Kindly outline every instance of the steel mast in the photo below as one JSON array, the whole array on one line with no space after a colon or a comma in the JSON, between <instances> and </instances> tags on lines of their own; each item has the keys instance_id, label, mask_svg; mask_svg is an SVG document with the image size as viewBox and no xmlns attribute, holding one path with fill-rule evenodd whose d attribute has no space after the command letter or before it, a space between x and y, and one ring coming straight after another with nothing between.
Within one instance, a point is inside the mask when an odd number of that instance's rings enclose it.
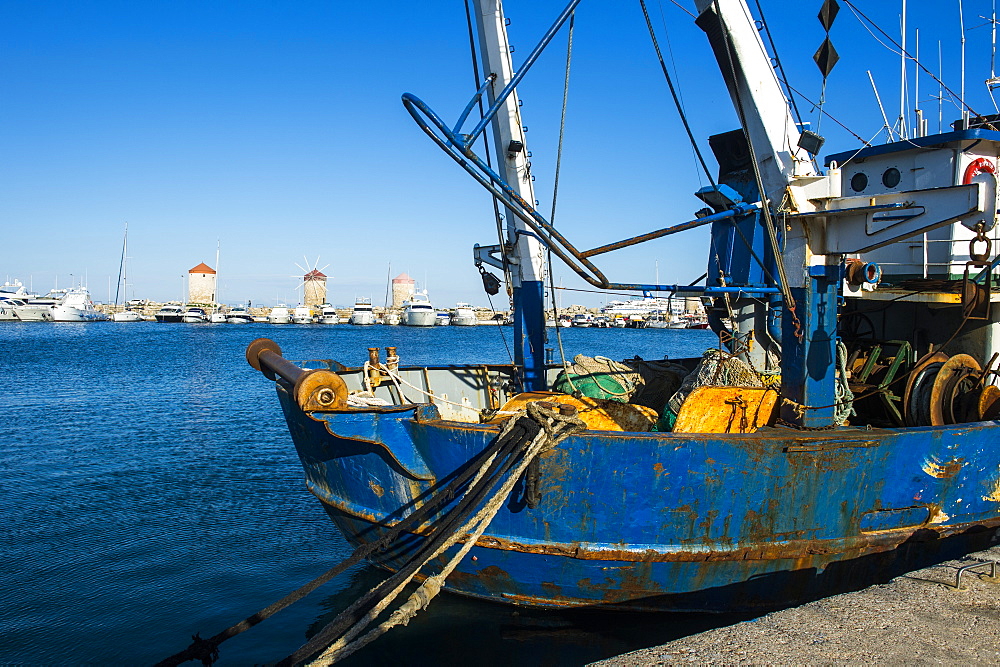
<instances>
[{"instance_id":1,"label":"steel mast","mask_svg":"<svg viewBox=\"0 0 1000 667\"><path fill-rule=\"evenodd\" d=\"M544 328L544 284L547 270L544 246L524 222L504 206L505 232L505 256L513 291L515 340L514 363L523 369L524 389L528 391L545 389ZM534 207L535 199L524 127L520 115L516 89L505 100L490 122L493 134L493 144L497 172L523 200ZM486 92L491 107L496 97L515 76L501 0L475 0L475 12L483 80L493 79Z\"/></svg>"}]
</instances>

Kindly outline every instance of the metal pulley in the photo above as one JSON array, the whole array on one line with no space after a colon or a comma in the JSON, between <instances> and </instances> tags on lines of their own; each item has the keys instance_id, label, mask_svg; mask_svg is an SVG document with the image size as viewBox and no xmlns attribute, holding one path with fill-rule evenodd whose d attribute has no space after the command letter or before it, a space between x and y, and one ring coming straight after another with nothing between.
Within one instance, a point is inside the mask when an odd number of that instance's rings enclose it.
<instances>
[{"instance_id":1,"label":"metal pulley","mask_svg":"<svg viewBox=\"0 0 1000 667\"><path fill-rule=\"evenodd\" d=\"M990 258L992 246L991 240L985 235L984 224L981 222L976 225L976 235L969 243L969 252L970 260L966 264L962 282L962 311L964 319L979 320L990 320L991 303L992 273ZM979 270L984 274L982 285L970 277L971 268ZM983 252L978 252L976 246L979 242L985 245Z\"/></svg>"},{"instance_id":2,"label":"metal pulley","mask_svg":"<svg viewBox=\"0 0 1000 667\"><path fill-rule=\"evenodd\" d=\"M493 274L486 271L484 267L480 264L478 267L483 283L484 290L491 296L498 294L501 286L501 281Z\"/></svg>"}]
</instances>

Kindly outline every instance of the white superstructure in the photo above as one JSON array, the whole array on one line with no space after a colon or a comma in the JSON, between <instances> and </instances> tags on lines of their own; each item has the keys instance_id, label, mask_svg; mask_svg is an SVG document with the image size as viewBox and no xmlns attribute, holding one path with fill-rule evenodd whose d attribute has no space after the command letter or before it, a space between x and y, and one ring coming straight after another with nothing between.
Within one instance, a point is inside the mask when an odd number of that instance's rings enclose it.
<instances>
[{"instance_id":1,"label":"white superstructure","mask_svg":"<svg viewBox=\"0 0 1000 667\"><path fill-rule=\"evenodd\" d=\"M280 305L270 310L267 319L268 323L273 324L287 324L291 323L291 315L289 310L285 305Z\"/></svg>"},{"instance_id":2,"label":"white superstructure","mask_svg":"<svg viewBox=\"0 0 1000 667\"><path fill-rule=\"evenodd\" d=\"M316 322L314 313L311 307L307 306L300 306L295 308L292 314L292 319L295 324L312 324Z\"/></svg>"},{"instance_id":3,"label":"white superstructure","mask_svg":"<svg viewBox=\"0 0 1000 667\"><path fill-rule=\"evenodd\" d=\"M95 308L88 290L82 286L67 291L61 302L51 307L52 320L56 322L89 322L108 321L108 316Z\"/></svg>"},{"instance_id":4,"label":"white superstructure","mask_svg":"<svg viewBox=\"0 0 1000 667\"><path fill-rule=\"evenodd\" d=\"M52 308L62 302L66 295L67 290L51 290L49 293L42 297L27 300L22 306L15 306L14 311L20 321L53 321Z\"/></svg>"},{"instance_id":5,"label":"white superstructure","mask_svg":"<svg viewBox=\"0 0 1000 667\"><path fill-rule=\"evenodd\" d=\"M403 304L403 311L402 324L409 326L434 326L436 320L437 314L427 296L426 291L415 292L410 299Z\"/></svg>"},{"instance_id":6,"label":"white superstructure","mask_svg":"<svg viewBox=\"0 0 1000 667\"><path fill-rule=\"evenodd\" d=\"M253 317L245 306L237 306L230 309L226 315L226 322L233 324L247 324L253 322Z\"/></svg>"},{"instance_id":7,"label":"white superstructure","mask_svg":"<svg viewBox=\"0 0 1000 667\"><path fill-rule=\"evenodd\" d=\"M469 303L458 303L454 312L451 316L450 323L453 326L473 326L478 324L478 319L474 308Z\"/></svg>"},{"instance_id":8,"label":"white superstructure","mask_svg":"<svg viewBox=\"0 0 1000 667\"><path fill-rule=\"evenodd\" d=\"M350 323L356 325L370 325L375 323L375 318L370 298L357 298L350 319Z\"/></svg>"},{"instance_id":9,"label":"white superstructure","mask_svg":"<svg viewBox=\"0 0 1000 667\"><path fill-rule=\"evenodd\" d=\"M340 323L340 317L335 307L329 304L323 304L321 307L321 311L318 319L318 323L326 325L334 325Z\"/></svg>"},{"instance_id":10,"label":"white superstructure","mask_svg":"<svg viewBox=\"0 0 1000 667\"><path fill-rule=\"evenodd\" d=\"M197 307L189 307L183 312L182 321L186 323L205 323L209 322L209 315L203 308Z\"/></svg>"}]
</instances>

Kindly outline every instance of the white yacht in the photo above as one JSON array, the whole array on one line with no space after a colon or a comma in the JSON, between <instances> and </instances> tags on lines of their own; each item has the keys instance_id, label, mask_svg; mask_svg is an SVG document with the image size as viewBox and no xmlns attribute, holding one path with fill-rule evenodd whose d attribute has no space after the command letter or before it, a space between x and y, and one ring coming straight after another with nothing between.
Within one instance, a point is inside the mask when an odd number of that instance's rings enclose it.
<instances>
[{"instance_id":1,"label":"white yacht","mask_svg":"<svg viewBox=\"0 0 1000 667\"><path fill-rule=\"evenodd\" d=\"M210 318L210 323L227 323L227 318L221 307L218 307L215 311L211 313Z\"/></svg>"},{"instance_id":2,"label":"white yacht","mask_svg":"<svg viewBox=\"0 0 1000 667\"><path fill-rule=\"evenodd\" d=\"M29 294L23 284L19 279L12 282L6 282L0 286L0 299L15 299L23 301L29 300L33 298L37 298L37 294Z\"/></svg>"},{"instance_id":3,"label":"white yacht","mask_svg":"<svg viewBox=\"0 0 1000 667\"><path fill-rule=\"evenodd\" d=\"M401 324L400 314L395 310L391 310L385 314L383 324L393 326Z\"/></svg>"},{"instance_id":4,"label":"white yacht","mask_svg":"<svg viewBox=\"0 0 1000 667\"><path fill-rule=\"evenodd\" d=\"M571 323L573 327L593 327L593 317L588 313L578 313L573 316Z\"/></svg>"},{"instance_id":5,"label":"white yacht","mask_svg":"<svg viewBox=\"0 0 1000 667\"><path fill-rule=\"evenodd\" d=\"M77 287L68 291L60 303L51 307L52 321L59 322L89 322L108 321L109 317L104 313L96 309L91 299L89 291L83 287Z\"/></svg>"},{"instance_id":6,"label":"white yacht","mask_svg":"<svg viewBox=\"0 0 1000 667\"><path fill-rule=\"evenodd\" d=\"M175 304L165 304L154 314L155 320L161 323L177 323L183 321L184 309L181 305Z\"/></svg>"},{"instance_id":7,"label":"white yacht","mask_svg":"<svg viewBox=\"0 0 1000 667\"><path fill-rule=\"evenodd\" d=\"M189 307L183 312L182 321L186 323L205 323L209 322L209 315L202 307Z\"/></svg>"},{"instance_id":8,"label":"white yacht","mask_svg":"<svg viewBox=\"0 0 1000 667\"><path fill-rule=\"evenodd\" d=\"M427 296L426 291L415 293L410 299L403 304L403 311L402 324L409 326L423 326L427 327L435 325L437 314Z\"/></svg>"},{"instance_id":9,"label":"white yacht","mask_svg":"<svg viewBox=\"0 0 1000 667\"><path fill-rule=\"evenodd\" d=\"M278 305L270 311L267 317L268 324L287 324L291 323L291 315L289 309L283 305Z\"/></svg>"},{"instance_id":10,"label":"white yacht","mask_svg":"<svg viewBox=\"0 0 1000 667\"><path fill-rule=\"evenodd\" d=\"M120 312L114 313L112 316L112 321L117 322L139 322L144 321L144 318L140 312L127 307L126 307Z\"/></svg>"},{"instance_id":11,"label":"white yacht","mask_svg":"<svg viewBox=\"0 0 1000 667\"><path fill-rule=\"evenodd\" d=\"M24 321L53 321L53 316L52 311L53 307L61 303L69 290L51 290L49 293L42 297L27 300L23 306L18 306L14 308L15 313L19 320Z\"/></svg>"},{"instance_id":12,"label":"white yacht","mask_svg":"<svg viewBox=\"0 0 1000 667\"><path fill-rule=\"evenodd\" d=\"M470 304L464 303L458 303L455 310L450 319L451 326L474 326L478 324L478 319L475 310Z\"/></svg>"},{"instance_id":13,"label":"white yacht","mask_svg":"<svg viewBox=\"0 0 1000 667\"><path fill-rule=\"evenodd\" d=\"M295 324L314 324L316 321L312 308L308 306L297 306L292 313L292 319Z\"/></svg>"},{"instance_id":14,"label":"white yacht","mask_svg":"<svg viewBox=\"0 0 1000 667\"><path fill-rule=\"evenodd\" d=\"M340 317L335 307L329 304L324 304L320 306L321 310L320 314L318 317L318 323L327 325L338 324L340 323Z\"/></svg>"},{"instance_id":15,"label":"white yacht","mask_svg":"<svg viewBox=\"0 0 1000 667\"><path fill-rule=\"evenodd\" d=\"M234 324L246 324L254 322L253 317L247 308L243 306L236 306L231 308L226 315L226 322Z\"/></svg>"},{"instance_id":16,"label":"white yacht","mask_svg":"<svg viewBox=\"0 0 1000 667\"><path fill-rule=\"evenodd\" d=\"M435 322L435 326L448 326L450 323L450 314L445 311L441 311L436 313Z\"/></svg>"},{"instance_id":17,"label":"white yacht","mask_svg":"<svg viewBox=\"0 0 1000 667\"><path fill-rule=\"evenodd\" d=\"M349 322L355 325L370 325L375 323L375 318L370 298L357 298Z\"/></svg>"},{"instance_id":18,"label":"white yacht","mask_svg":"<svg viewBox=\"0 0 1000 667\"><path fill-rule=\"evenodd\" d=\"M20 299L5 297L0 296L0 321L19 321L15 311L15 307L24 306L25 302Z\"/></svg>"}]
</instances>

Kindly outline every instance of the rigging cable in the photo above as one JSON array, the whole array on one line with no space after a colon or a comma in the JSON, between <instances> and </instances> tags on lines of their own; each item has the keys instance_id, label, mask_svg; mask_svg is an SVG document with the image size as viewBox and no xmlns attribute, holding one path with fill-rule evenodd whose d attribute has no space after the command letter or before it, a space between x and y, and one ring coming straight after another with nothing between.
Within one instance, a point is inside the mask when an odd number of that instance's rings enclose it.
<instances>
[{"instance_id":1,"label":"rigging cable","mask_svg":"<svg viewBox=\"0 0 1000 667\"><path fill-rule=\"evenodd\" d=\"M695 139L665 63L646 7L645 0L639 0L640 4L655 51L675 105L690 142L703 169L713 189L717 189L717 184L713 178Z\"/></svg>"},{"instance_id":2,"label":"rigging cable","mask_svg":"<svg viewBox=\"0 0 1000 667\"><path fill-rule=\"evenodd\" d=\"M554 180L550 220L550 224L554 226L556 210L561 162L568 97L575 18L575 11L569 18L567 49L564 82L564 86ZM551 249L548 249L548 275L556 337L560 353L560 359L567 378L570 376L563 345L559 323L559 316L555 290ZM570 385L575 389L571 378Z\"/></svg>"}]
</instances>

